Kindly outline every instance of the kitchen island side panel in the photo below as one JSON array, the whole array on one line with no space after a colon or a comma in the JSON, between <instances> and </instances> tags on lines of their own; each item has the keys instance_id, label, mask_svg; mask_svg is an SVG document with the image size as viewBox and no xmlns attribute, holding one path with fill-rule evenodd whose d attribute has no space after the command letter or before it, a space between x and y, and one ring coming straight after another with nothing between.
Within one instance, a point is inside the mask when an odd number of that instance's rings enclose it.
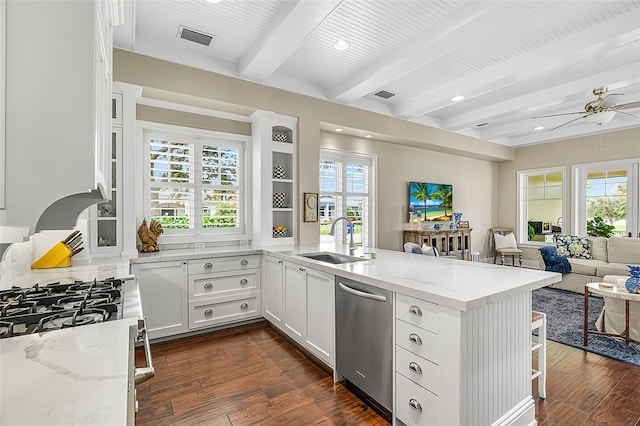
<instances>
[{"instance_id":1,"label":"kitchen island side panel","mask_svg":"<svg viewBox=\"0 0 640 426\"><path fill-rule=\"evenodd\" d=\"M474 425L492 425L535 424L535 416L534 403L531 392L531 292L523 293L461 314L461 395L461 424Z\"/></svg>"}]
</instances>

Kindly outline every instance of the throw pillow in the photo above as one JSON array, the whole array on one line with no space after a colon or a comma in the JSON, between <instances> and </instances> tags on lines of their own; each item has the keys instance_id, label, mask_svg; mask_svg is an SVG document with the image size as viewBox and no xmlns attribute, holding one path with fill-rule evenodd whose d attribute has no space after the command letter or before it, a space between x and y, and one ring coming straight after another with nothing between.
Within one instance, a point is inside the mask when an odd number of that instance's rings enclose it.
<instances>
[{"instance_id":1,"label":"throw pillow","mask_svg":"<svg viewBox=\"0 0 640 426\"><path fill-rule=\"evenodd\" d=\"M585 235L579 235L559 234L554 236L556 246L558 255L572 258L591 259L591 251L589 237Z\"/></svg>"},{"instance_id":2,"label":"throw pillow","mask_svg":"<svg viewBox=\"0 0 640 426\"><path fill-rule=\"evenodd\" d=\"M506 235L502 235L498 233L494 233L495 248L498 249L513 248L517 248L517 244L514 233L509 233Z\"/></svg>"},{"instance_id":3,"label":"throw pillow","mask_svg":"<svg viewBox=\"0 0 640 426\"><path fill-rule=\"evenodd\" d=\"M424 255L439 256L437 248L432 246L429 246L425 244L423 244L422 248L421 246L422 254Z\"/></svg>"}]
</instances>

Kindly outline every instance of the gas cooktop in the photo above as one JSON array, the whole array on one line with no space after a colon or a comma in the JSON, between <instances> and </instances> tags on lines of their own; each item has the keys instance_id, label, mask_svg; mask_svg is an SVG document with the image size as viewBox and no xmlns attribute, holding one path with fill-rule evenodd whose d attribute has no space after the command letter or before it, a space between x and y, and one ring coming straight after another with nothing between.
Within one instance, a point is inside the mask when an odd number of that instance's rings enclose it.
<instances>
[{"instance_id":1,"label":"gas cooktop","mask_svg":"<svg viewBox=\"0 0 640 426\"><path fill-rule=\"evenodd\" d=\"M110 278L105 280L79 281L65 284L55 283L44 285L35 284L31 287L19 287L15 286L7 290L0 291L0 338L4 338L96 323L122 318L122 298L123 284L121 279Z\"/></svg>"}]
</instances>

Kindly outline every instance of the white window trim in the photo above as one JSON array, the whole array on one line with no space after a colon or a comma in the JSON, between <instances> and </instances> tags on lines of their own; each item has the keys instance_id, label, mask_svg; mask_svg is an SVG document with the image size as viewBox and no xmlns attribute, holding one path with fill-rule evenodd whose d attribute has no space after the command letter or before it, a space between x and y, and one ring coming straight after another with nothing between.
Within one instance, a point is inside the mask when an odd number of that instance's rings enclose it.
<instances>
[{"instance_id":1,"label":"white window trim","mask_svg":"<svg viewBox=\"0 0 640 426\"><path fill-rule=\"evenodd\" d=\"M350 159L369 162L369 190L368 194L370 209L369 213L370 217L369 224L369 247L373 248L377 247L378 235L378 226L377 222L378 212L377 193L378 181L378 169L377 171L378 158L376 154L362 153L325 148L320 148L320 160L327 159L333 159L342 162L348 161Z\"/></svg>"},{"instance_id":2,"label":"white window trim","mask_svg":"<svg viewBox=\"0 0 640 426\"><path fill-rule=\"evenodd\" d=\"M598 162L577 164L572 166L573 197L572 202L572 232L575 234L586 234L586 174L590 171L599 171L614 168L626 168L629 172L627 180L627 200L631 202L627 202L627 231L633 233L631 234L640 238L640 172L639 168L640 162L640 158L628 158L630 159L613 160Z\"/></svg>"},{"instance_id":3,"label":"white window trim","mask_svg":"<svg viewBox=\"0 0 640 426\"><path fill-rule=\"evenodd\" d=\"M528 211L524 208L523 204L527 201L526 195L527 181L527 177L531 175L536 175L557 173L561 173L562 177L562 217L567 218L567 184L566 179L565 166L544 168L521 170L517 171L517 225L517 231L518 245L529 246L539 246L548 245L549 243L528 240L528 219L527 215ZM563 224L563 233L565 228L566 219Z\"/></svg>"},{"instance_id":4,"label":"white window trim","mask_svg":"<svg viewBox=\"0 0 640 426\"><path fill-rule=\"evenodd\" d=\"M206 232L192 232L179 234L165 231L159 239L159 244L181 244L199 242L223 242L246 241L251 239L252 231L252 224L250 218L252 210L252 192L251 137L243 135L187 127L147 121L137 120L136 125L136 130L139 149L136 163L140 165L140 177L141 181L140 192L136 197L141 202L136 204L136 214L140 224L143 218L149 218L148 206L149 202L148 183L149 163L147 156L148 148L145 135L147 131L169 134L187 135L193 138L211 139L227 141L244 146L242 154L244 158L243 165L245 172L240 178L240 184L243 188L241 198L244 210L240 217L240 228L231 232L226 232L218 230L206 230ZM200 220L202 212L195 212L196 220Z\"/></svg>"}]
</instances>

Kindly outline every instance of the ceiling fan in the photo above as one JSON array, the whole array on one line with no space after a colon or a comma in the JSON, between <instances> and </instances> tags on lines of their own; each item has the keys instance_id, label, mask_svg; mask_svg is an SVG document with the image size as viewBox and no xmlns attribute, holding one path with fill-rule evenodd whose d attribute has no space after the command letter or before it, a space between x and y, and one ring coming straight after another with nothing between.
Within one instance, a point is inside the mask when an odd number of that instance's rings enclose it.
<instances>
[{"instance_id":1,"label":"ceiling fan","mask_svg":"<svg viewBox=\"0 0 640 426\"><path fill-rule=\"evenodd\" d=\"M552 131L578 120L585 119L589 122L599 125L605 124L612 120L616 113L618 112L637 118L639 117L620 110L640 107L640 101L623 104L616 104L616 97L624 95L613 93L607 94L608 88L604 86L593 89L592 93L598 98L587 103L584 107L584 111L540 116L532 117L535 118L544 118L568 115L580 114L581 116L550 129Z\"/></svg>"}]
</instances>

